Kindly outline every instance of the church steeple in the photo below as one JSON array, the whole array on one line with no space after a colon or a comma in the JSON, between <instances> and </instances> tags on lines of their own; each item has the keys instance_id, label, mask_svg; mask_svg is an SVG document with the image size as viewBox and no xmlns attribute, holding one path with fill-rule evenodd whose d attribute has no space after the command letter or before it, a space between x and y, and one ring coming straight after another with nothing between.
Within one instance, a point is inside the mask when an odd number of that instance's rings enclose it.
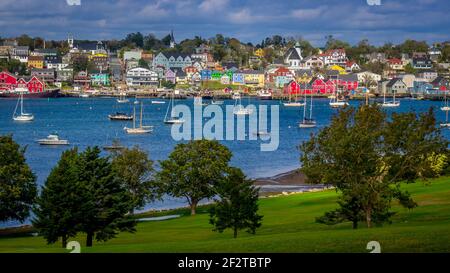
<instances>
[{"instance_id":1,"label":"church steeple","mask_svg":"<svg viewBox=\"0 0 450 273\"><path fill-rule=\"evenodd\" d=\"M170 39L171 37L170 44L170 48L174 48L175 46L175 41L173 33L173 30L171 30L171 32Z\"/></svg>"}]
</instances>

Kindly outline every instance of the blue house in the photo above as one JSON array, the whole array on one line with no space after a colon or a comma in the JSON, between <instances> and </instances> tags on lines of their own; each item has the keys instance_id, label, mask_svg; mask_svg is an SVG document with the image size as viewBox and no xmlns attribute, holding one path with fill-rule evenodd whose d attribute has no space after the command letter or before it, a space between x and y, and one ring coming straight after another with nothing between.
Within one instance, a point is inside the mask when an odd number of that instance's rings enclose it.
<instances>
[{"instance_id":1,"label":"blue house","mask_svg":"<svg viewBox=\"0 0 450 273\"><path fill-rule=\"evenodd\" d=\"M212 71L210 70L201 70L200 74L201 76L201 80L211 80L212 76Z\"/></svg>"},{"instance_id":2,"label":"blue house","mask_svg":"<svg viewBox=\"0 0 450 273\"><path fill-rule=\"evenodd\" d=\"M418 81L414 81L413 86L412 92L415 94L423 94L427 93L434 88L432 84L428 82Z\"/></svg>"},{"instance_id":3,"label":"blue house","mask_svg":"<svg viewBox=\"0 0 450 273\"><path fill-rule=\"evenodd\" d=\"M244 75L244 74L240 72L242 71L235 71L233 75L232 80L233 84L243 84L241 85L245 84Z\"/></svg>"}]
</instances>

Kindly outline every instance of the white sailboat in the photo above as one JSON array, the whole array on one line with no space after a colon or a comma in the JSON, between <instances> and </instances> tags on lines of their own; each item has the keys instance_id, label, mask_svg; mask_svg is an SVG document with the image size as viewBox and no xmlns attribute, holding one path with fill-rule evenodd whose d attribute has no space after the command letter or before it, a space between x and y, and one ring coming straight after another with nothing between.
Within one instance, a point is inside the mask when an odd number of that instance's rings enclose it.
<instances>
[{"instance_id":1,"label":"white sailboat","mask_svg":"<svg viewBox=\"0 0 450 273\"><path fill-rule=\"evenodd\" d=\"M445 123L441 123L440 126L441 127L450 127L449 116L449 110L445 110L446 114L446 119Z\"/></svg>"},{"instance_id":2,"label":"white sailboat","mask_svg":"<svg viewBox=\"0 0 450 273\"><path fill-rule=\"evenodd\" d=\"M443 105L440 109L443 111L450 111L450 107L448 103L447 95L447 91L444 91L444 107Z\"/></svg>"},{"instance_id":3,"label":"white sailboat","mask_svg":"<svg viewBox=\"0 0 450 273\"><path fill-rule=\"evenodd\" d=\"M165 124L180 124L185 122L184 120L174 115L174 110L173 112L174 104L174 96L175 90L172 94L165 116L164 121ZM169 110L170 112L170 117L169 114Z\"/></svg>"},{"instance_id":4,"label":"white sailboat","mask_svg":"<svg viewBox=\"0 0 450 273\"><path fill-rule=\"evenodd\" d=\"M136 108L134 105L133 110L133 128L124 127L124 130L129 134L144 134L149 133L153 131L153 126L144 126L143 123L143 104L141 101L140 118L140 123L139 127L136 127Z\"/></svg>"},{"instance_id":5,"label":"white sailboat","mask_svg":"<svg viewBox=\"0 0 450 273\"><path fill-rule=\"evenodd\" d=\"M235 115L249 115L253 113L252 109L247 108L242 105L241 103L241 99L239 96L239 99L236 99L234 107L233 112Z\"/></svg>"},{"instance_id":6,"label":"white sailboat","mask_svg":"<svg viewBox=\"0 0 450 273\"><path fill-rule=\"evenodd\" d=\"M306 105L306 101L300 102L302 101L298 101L297 96L297 92L296 92L294 100L292 100L292 95L290 91L289 94L289 98L288 102L283 102L283 106L288 107L301 107Z\"/></svg>"},{"instance_id":7,"label":"white sailboat","mask_svg":"<svg viewBox=\"0 0 450 273\"><path fill-rule=\"evenodd\" d=\"M339 98L338 89L338 84L336 80L335 87L335 91L333 96L331 96L329 104L332 108L338 108L346 106L348 106L349 103L345 100L343 100Z\"/></svg>"},{"instance_id":8,"label":"white sailboat","mask_svg":"<svg viewBox=\"0 0 450 273\"><path fill-rule=\"evenodd\" d=\"M15 89L15 91L20 93L20 95L15 108L13 115L13 120L16 121L23 122L32 121L34 120L34 116L30 113L28 113L24 112L23 103L23 96L24 92L28 92L28 89L27 89L23 87L19 87ZM20 103L20 113L17 113L18 107Z\"/></svg>"},{"instance_id":9,"label":"white sailboat","mask_svg":"<svg viewBox=\"0 0 450 273\"><path fill-rule=\"evenodd\" d=\"M313 96L311 92L311 99L310 104L309 117L307 117L306 106L307 105L305 105L303 113L303 119L299 124L299 128L312 128L316 127L316 121L312 118L313 102ZM306 93L305 91L305 103L306 101Z\"/></svg>"},{"instance_id":10,"label":"white sailboat","mask_svg":"<svg viewBox=\"0 0 450 273\"><path fill-rule=\"evenodd\" d=\"M386 92L384 92L383 101L384 102L380 105L383 107L398 107L400 106L400 102L398 101L396 101L395 97L395 93L394 91L393 100L391 101L386 101Z\"/></svg>"},{"instance_id":11,"label":"white sailboat","mask_svg":"<svg viewBox=\"0 0 450 273\"><path fill-rule=\"evenodd\" d=\"M126 98L126 94L122 92L121 94L120 92L119 98L117 100L118 103L127 103L130 101Z\"/></svg>"}]
</instances>

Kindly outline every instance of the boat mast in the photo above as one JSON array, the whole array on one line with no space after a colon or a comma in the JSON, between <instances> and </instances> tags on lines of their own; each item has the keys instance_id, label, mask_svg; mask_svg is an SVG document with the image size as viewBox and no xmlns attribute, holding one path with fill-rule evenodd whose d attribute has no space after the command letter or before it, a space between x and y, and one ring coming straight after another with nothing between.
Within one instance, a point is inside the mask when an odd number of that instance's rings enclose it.
<instances>
[{"instance_id":1,"label":"boat mast","mask_svg":"<svg viewBox=\"0 0 450 273\"><path fill-rule=\"evenodd\" d=\"M307 109L306 104L304 107L303 116L303 122L307 121L306 120L306 107ZM305 104L307 103L307 101L306 90L304 91L305 99Z\"/></svg>"},{"instance_id":2,"label":"boat mast","mask_svg":"<svg viewBox=\"0 0 450 273\"><path fill-rule=\"evenodd\" d=\"M141 102L141 106L140 119L140 128L144 127L142 125L143 111L143 102Z\"/></svg>"},{"instance_id":3,"label":"boat mast","mask_svg":"<svg viewBox=\"0 0 450 273\"><path fill-rule=\"evenodd\" d=\"M133 127L135 130L136 126L136 110L135 112L136 108L137 107L133 106Z\"/></svg>"},{"instance_id":4,"label":"boat mast","mask_svg":"<svg viewBox=\"0 0 450 273\"><path fill-rule=\"evenodd\" d=\"M311 91L311 98L310 113L310 120L312 120L312 116L313 102L313 95Z\"/></svg>"},{"instance_id":5,"label":"boat mast","mask_svg":"<svg viewBox=\"0 0 450 273\"><path fill-rule=\"evenodd\" d=\"M20 95L21 103L21 116L23 116L23 93L22 91Z\"/></svg>"}]
</instances>

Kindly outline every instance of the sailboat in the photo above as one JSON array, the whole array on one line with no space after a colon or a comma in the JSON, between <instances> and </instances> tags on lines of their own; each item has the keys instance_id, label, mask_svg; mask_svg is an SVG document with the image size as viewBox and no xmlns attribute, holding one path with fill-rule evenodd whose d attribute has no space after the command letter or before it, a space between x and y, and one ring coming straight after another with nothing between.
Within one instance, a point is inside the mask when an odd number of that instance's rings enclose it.
<instances>
[{"instance_id":1,"label":"sailboat","mask_svg":"<svg viewBox=\"0 0 450 273\"><path fill-rule=\"evenodd\" d=\"M338 83L339 78L335 83L334 93L333 96L331 96L329 105L330 103L331 108L336 108L343 107L348 105L348 102L345 100L341 99L338 91L339 88Z\"/></svg>"},{"instance_id":2,"label":"sailboat","mask_svg":"<svg viewBox=\"0 0 450 273\"><path fill-rule=\"evenodd\" d=\"M289 100L288 102L284 102L283 105L286 107L301 107L306 105L306 101L302 102L301 102L297 100L297 92L296 92L294 101L292 99L291 92L289 92Z\"/></svg>"},{"instance_id":3,"label":"sailboat","mask_svg":"<svg viewBox=\"0 0 450 273\"><path fill-rule=\"evenodd\" d=\"M312 118L313 100L313 96L311 92L311 99L310 104L309 117L307 117L306 108L307 108L306 105L305 105L303 113L303 120L299 123L299 127L302 128L312 128L316 127L316 121ZM306 101L306 93L305 91L305 103Z\"/></svg>"},{"instance_id":4,"label":"sailboat","mask_svg":"<svg viewBox=\"0 0 450 273\"><path fill-rule=\"evenodd\" d=\"M19 92L20 94L19 98L16 105L13 115L13 120L23 122L32 121L34 120L34 116L33 115L29 113L25 113L23 107L23 96L24 92L28 92L28 89L23 87L19 87L15 89L15 92ZM17 110L17 109L20 103L20 112L18 115Z\"/></svg>"},{"instance_id":5,"label":"sailboat","mask_svg":"<svg viewBox=\"0 0 450 273\"><path fill-rule=\"evenodd\" d=\"M111 145L107 145L103 146L103 149L109 151L116 151L125 149L126 147L121 144L119 139L118 138L114 138Z\"/></svg>"},{"instance_id":6,"label":"sailboat","mask_svg":"<svg viewBox=\"0 0 450 273\"><path fill-rule=\"evenodd\" d=\"M252 109L245 108L241 103L241 99L239 96L239 98L235 100L235 104L234 106L233 113L236 115L249 115L253 113Z\"/></svg>"},{"instance_id":7,"label":"sailboat","mask_svg":"<svg viewBox=\"0 0 450 273\"><path fill-rule=\"evenodd\" d=\"M126 98L126 94L122 92L117 100L118 103L127 103L130 101Z\"/></svg>"},{"instance_id":8,"label":"sailboat","mask_svg":"<svg viewBox=\"0 0 450 273\"><path fill-rule=\"evenodd\" d=\"M393 97L393 101L386 101L386 92L384 92L383 101L384 102L380 105L383 107L396 107L400 106L400 102L395 100L395 91Z\"/></svg>"},{"instance_id":9,"label":"sailboat","mask_svg":"<svg viewBox=\"0 0 450 273\"><path fill-rule=\"evenodd\" d=\"M181 119L174 115L173 109L174 107L174 96L175 90L172 94L169 105L168 106L164 120L164 123L167 124L180 124L186 122L182 119ZM170 111L170 117L169 114L169 109Z\"/></svg>"},{"instance_id":10,"label":"sailboat","mask_svg":"<svg viewBox=\"0 0 450 273\"><path fill-rule=\"evenodd\" d=\"M450 107L448 103L447 96L447 91L444 91L444 106L440 108L443 111L450 111Z\"/></svg>"},{"instance_id":11,"label":"sailboat","mask_svg":"<svg viewBox=\"0 0 450 273\"><path fill-rule=\"evenodd\" d=\"M446 119L445 123L441 123L440 126L441 127L450 127L449 116L449 110L445 110L446 114Z\"/></svg>"},{"instance_id":12,"label":"sailboat","mask_svg":"<svg viewBox=\"0 0 450 273\"><path fill-rule=\"evenodd\" d=\"M143 104L141 101L140 118L140 123L139 127L136 127L136 108L134 105L133 110L133 128L124 127L124 130L129 134L142 134L149 133L153 131L153 126L143 126Z\"/></svg>"}]
</instances>

